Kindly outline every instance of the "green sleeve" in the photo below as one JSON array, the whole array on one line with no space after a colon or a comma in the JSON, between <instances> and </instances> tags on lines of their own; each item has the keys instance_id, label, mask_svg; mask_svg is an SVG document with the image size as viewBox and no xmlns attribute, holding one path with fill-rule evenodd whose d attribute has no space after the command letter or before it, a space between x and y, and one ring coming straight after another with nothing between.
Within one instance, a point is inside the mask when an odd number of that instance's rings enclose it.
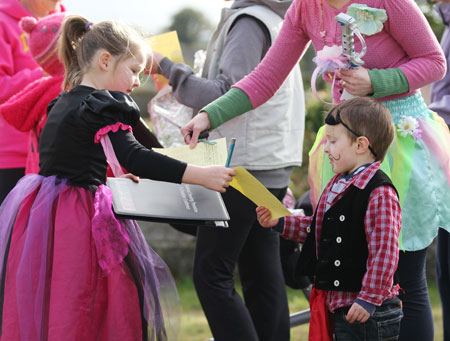
<instances>
[{"instance_id":1,"label":"green sleeve","mask_svg":"<svg viewBox=\"0 0 450 341\"><path fill-rule=\"evenodd\" d=\"M232 88L225 94L209 104L200 110L207 112L210 120L211 130L216 128L225 122L233 118L249 111L253 109L249 98L245 92L238 88Z\"/></svg>"},{"instance_id":2,"label":"green sleeve","mask_svg":"<svg viewBox=\"0 0 450 341\"><path fill-rule=\"evenodd\" d=\"M368 70L374 92L371 96L375 98L379 98L391 95L399 94L409 92L410 87L407 79L403 71L399 68L391 68L387 69L374 69Z\"/></svg>"}]
</instances>

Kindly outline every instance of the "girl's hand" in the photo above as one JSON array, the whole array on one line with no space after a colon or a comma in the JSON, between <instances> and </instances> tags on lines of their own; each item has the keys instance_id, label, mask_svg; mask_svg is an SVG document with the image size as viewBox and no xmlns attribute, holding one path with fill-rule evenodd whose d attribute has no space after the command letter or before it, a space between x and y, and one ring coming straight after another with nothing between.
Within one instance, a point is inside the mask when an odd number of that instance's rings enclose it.
<instances>
[{"instance_id":1,"label":"girl's hand","mask_svg":"<svg viewBox=\"0 0 450 341\"><path fill-rule=\"evenodd\" d=\"M370 313L357 303L353 303L350 309L347 314L346 319L349 323L353 323L357 321L361 323L365 323L370 317Z\"/></svg>"},{"instance_id":2,"label":"girl's hand","mask_svg":"<svg viewBox=\"0 0 450 341\"><path fill-rule=\"evenodd\" d=\"M143 73L147 75L152 74L157 74L158 72L158 66L160 62L164 57L161 53L155 51L151 51L148 56L147 58L147 62Z\"/></svg>"},{"instance_id":3,"label":"girl's hand","mask_svg":"<svg viewBox=\"0 0 450 341\"><path fill-rule=\"evenodd\" d=\"M198 113L195 117L180 129L182 136L184 137L185 143L190 145L190 148L195 148L198 142L198 137L200 133L210 128L210 124L209 117L207 112L201 111L203 112Z\"/></svg>"},{"instance_id":4,"label":"girl's hand","mask_svg":"<svg viewBox=\"0 0 450 341\"><path fill-rule=\"evenodd\" d=\"M361 66L355 69L340 69L336 71L337 76L341 79L340 83L351 95L358 96L365 96L374 93L368 71Z\"/></svg>"},{"instance_id":5,"label":"girl's hand","mask_svg":"<svg viewBox=\"0 0 450 341\"><path fill-rule=\"evenodd\" d=\"M128 174L121 175L120 178L129 178L133 180L134 182L138 183L139 181L139 177L131 173L126 173Z\"/></svg>"},{"instance_id":6,"label":"girl's hand","mask_svg":"<svg viewBox=\"0 0 450 341\"><path fill-rule=\"evenodd\" d=\"M182 183L198 184L203 186L209 189L220 192L225 192L227 187L229 187L229 183L236 174L235 170L231 168L227 168L223 166L211 166L203 167L191 165L189 164L186 169L182 179Z\"/></svg>"},{"instance_id":7,"label":"girl's hand","mask_svg":"<svg viewBox=\"0 0 450 341\"><path fill-rule=\"evenodd\" d=\"M256 208L257 217L259 224L265 228L271 228L277 225L279 220L280 219L271 220L271 212L266 207L260 206Z\"/></svg>"}]
</instances>

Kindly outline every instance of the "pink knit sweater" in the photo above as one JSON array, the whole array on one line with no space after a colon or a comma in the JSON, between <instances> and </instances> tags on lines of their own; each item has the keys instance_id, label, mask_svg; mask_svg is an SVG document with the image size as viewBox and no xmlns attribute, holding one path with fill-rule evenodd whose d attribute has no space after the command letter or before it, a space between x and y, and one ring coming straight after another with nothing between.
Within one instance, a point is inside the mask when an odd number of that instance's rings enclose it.
<instances>
[{"instance_id":1,"label":"pink knit sweater","mask_svg":"<svg viewBox=\"0 0 450 341\"><path fill-rule=\"evenodd\" d=\"M293 67L297 63L311 40L316 51L322 50L324 46L340 45L340 27L334 18L340 12L346 12L349 5L353 3L365 4L370 7L385 9L388 17L381 32L370 36L365 36L367 47L367 54L362 58L365 62L364 67L368 69L383 69L400 67L409 82L410 93L384 97L379 100L393 99L417 92L419 88L442 78L446 71L446 61L438 42L421 11L413 0L351 0L344 6L338 10L330 6L326 0L322 0L323 4L323 18L321 14L321 0L295 0L286 15L280 34L258 67L250 74L235 85L247 94L254 108L262 104L272 97L281 85ZM359 40L355 39L356 51L360 50ZM319 34L323 27L326 33L324 38Z\"/></svg>"}]
</instances>

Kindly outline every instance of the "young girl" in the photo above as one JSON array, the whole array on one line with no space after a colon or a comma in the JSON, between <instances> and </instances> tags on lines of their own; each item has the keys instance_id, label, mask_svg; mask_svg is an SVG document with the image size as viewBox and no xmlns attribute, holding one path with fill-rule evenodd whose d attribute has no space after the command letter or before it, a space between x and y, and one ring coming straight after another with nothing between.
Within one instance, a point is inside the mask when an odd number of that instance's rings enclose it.
<instances>
[{"instance_id":1,"label":"young girl","mask_svg":"<svg viewBox=\"0 0 450 341\"><path fill-rule=\"evenodd\" d=\"M129 95L139 84L139 75L147 62L145 44L139 35L128 27L109 21L93 24L78 16L70 16L64 22L59 51L66 70L64 86L72 89L63 93L49 105L49 115L40 140L40 174L23 177L0 208L1 228L0 232L1 280L1 340L172 340L176 338L176 318L173 314L177 299L175 285L165 264L148 246L136 222L116 219L111 208L111 191L104 185L106 178L107 158L117 176L121 166L137 175L161 181L195 183L223 193L235 172L222 166L202 167L192 166L158 154L145 148L134 139L130 129L139 121L140 114L137 106Z\"/></svg>"},{"instance_id":2,"label":"young girl","mask_svg":"<svg viewBox=\"0 0 450 341\"><path fill-rule=\"evenodd\" d=\"M433 324L425 276L425 263L426 249L436 235L439 225L450 231L450 168L449 131L441 118L427 109L419 89L443 76L445 72L445 59L438 42L420 10L413 0L359 0L295 0L288 12L279 36L259 66L225 95L208 106L181 130L183 134L193 131L192 138L187 137L187 142L194 145L200 131L216 127L235 116L264 103L275 93L311 41L316 51L322 51L320 55L341 45L341 27L334 18L340 13L351 15L364 35L368 52L363 56L364 65L355 69L336 71L341 80L336 83L335 101L339 101L343 87L352 95L376 97L389 109L397 129L397 134L382 167L392 180L399 193L403 221L400 239L400 257L398 271L404 310L400 336L401 340L433 340ZM323 152L324 139L322 129L310 154L310 180L313 203L316 204L319 195L331 176L331 169L327 158ZM362 50L359 41L355 38L356 51Z\"/></svg>"}]
</instances>

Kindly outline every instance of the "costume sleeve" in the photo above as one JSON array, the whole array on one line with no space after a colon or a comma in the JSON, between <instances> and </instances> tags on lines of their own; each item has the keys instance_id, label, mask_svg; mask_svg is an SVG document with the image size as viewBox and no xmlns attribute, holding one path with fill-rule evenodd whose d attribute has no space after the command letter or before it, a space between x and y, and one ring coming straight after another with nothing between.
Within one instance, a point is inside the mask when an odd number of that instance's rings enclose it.
<instances>
[{"instance_id":1,"label":"costume sleeve","mask_svg":"<svg viewBox=\"0 0 450 341\"><path fill-rule=\"evenodd\" d=\"M175 98L181 103L197 110L201 108L227 92L231 86L253 70L255 66L259 63L270 45L270 36L268 30L260 21L253 17L244 14L236 19L227 36L217 75L214 79L207 79L195 76L193 70L185 64L181 63L176 64L165 58L161 61L160 68L160 72L168 79L173 91Z\"/></svg>"},{"instance_id":2,"label":"costume sleeve","mask_svg":"<svg viewBox=\"0 0 450 341\"><path fill-rule=\"evenodd\" d=\"M216 128L225 122L248 111L252 110L251 104L247 94L238 88L232 88L223 96L219 98L215 101L205 107L201 111L207 112L210 120L210 129L214 129Z\"/></svg>"},{"instance_id":3,"label":"costume sleeve","mask_svg":"<svg viewBox=\"0 0 450 341\"><path fill-rule=\"evenodd\" d=\"M358 299L379 306L383 301L391 292L393 285L393 277L398 264L399 252L399 245L398 240L402 221L401 218L401 208L395 190L389 186L379 186L370 194L365 220L366 239L368 243L368 247L369 253L367 263L367 270L363 278L361 291L359 292Z\"/></svg>"},{"instance_id":4,"label":"costume sleeve","mask_svg":"<svg viewBox=\"0 0 450 341\"><path fill-rule=\"evenodd\" d=\"M187 164L150 150L141 145L134 137L132 133L127 130L120 129L116 132L109 132L108 134L118 161L127 171L141 177L148 178L154 180L181 183L184 172L187 166Z\"/></svg>"},{"instance_id":5,"label":"costume sleeve","mask_svg":"<svg viewBox=\"0 0 450 341\"><path fill-rule=\"evenodd\" d=\"M416 3L412 0L385 0L385 6L388 18L387 27L392 37L400 44L407 54L409 58L407 62L399 66L408 80L409 86L411 90L418 89L424 86L442 78L445 74L446 68L446 63L444 55L434 34L426 19Z\"/></svg>"},{"instance_id":6,"label":"costume sleeve","mask_svg":"<svg viewBox=\"0 0 450 341\"><path fill-rule=\"evenodd\" d=\"M250 99L253 108L260 106L272 97L281 86L299 60L309 43L310 39L301 27L302 23L301 16L302 0L295 0L288 10L280 32L273 44L257 68L249 75L235 85L246 93Z\"/></svg>"},{"instance_id":7,"label":"costume sleeve","mask_svg":"<svg viewBox=\"0 0 450 341\"><path fill-rule=\"evenodd\" d=\"M94 134L103 128L120 122L133 128L139 121L140 117L140 112L139 108L132 98L124 93L117 91L97 90L92 92L82 101L81 105L82 119L90 129L94 130Z\"/></svg>"},{"instance_id":8,"label":"costume sleeve","mask_svg":"<svg viewBox=\"0 0 450 341\"><path fill-rule=\"evenodd\" d=\"M368 70L369 76L371 80L373 91L372 97L379 98L395 94L405 93L409 92L409 84L407 79L403 72L400 68L391 68L387 69L374 69Z\"/></svg>"},{"instance_id":9,"label":"costume sleeve","mask_svg":"<svg viewBox=\"0 0 450 341\"><path fill-rule=\"evenodd\" d=\"M304 243L309 232L310 227L312 222L312 216L285 216L284 229L281 235L283 238L302 244Z\"/></svg>"},{"instance_id":10,"label":"costume sleeve","mask_svg":"<svg viewBox=\"0 0 450 341\"><path fill-rule=\"evenodd\" d=\"M44 76L43 75L40 67L28 68L21 70L17 72L16 69L13 48L9 39L6 39L7 35L7 28L0 24L0 84L3 84L0 87L0 103L5 102L10 97L21 90L30 83Z\"/></svg>"}]
</instances>

